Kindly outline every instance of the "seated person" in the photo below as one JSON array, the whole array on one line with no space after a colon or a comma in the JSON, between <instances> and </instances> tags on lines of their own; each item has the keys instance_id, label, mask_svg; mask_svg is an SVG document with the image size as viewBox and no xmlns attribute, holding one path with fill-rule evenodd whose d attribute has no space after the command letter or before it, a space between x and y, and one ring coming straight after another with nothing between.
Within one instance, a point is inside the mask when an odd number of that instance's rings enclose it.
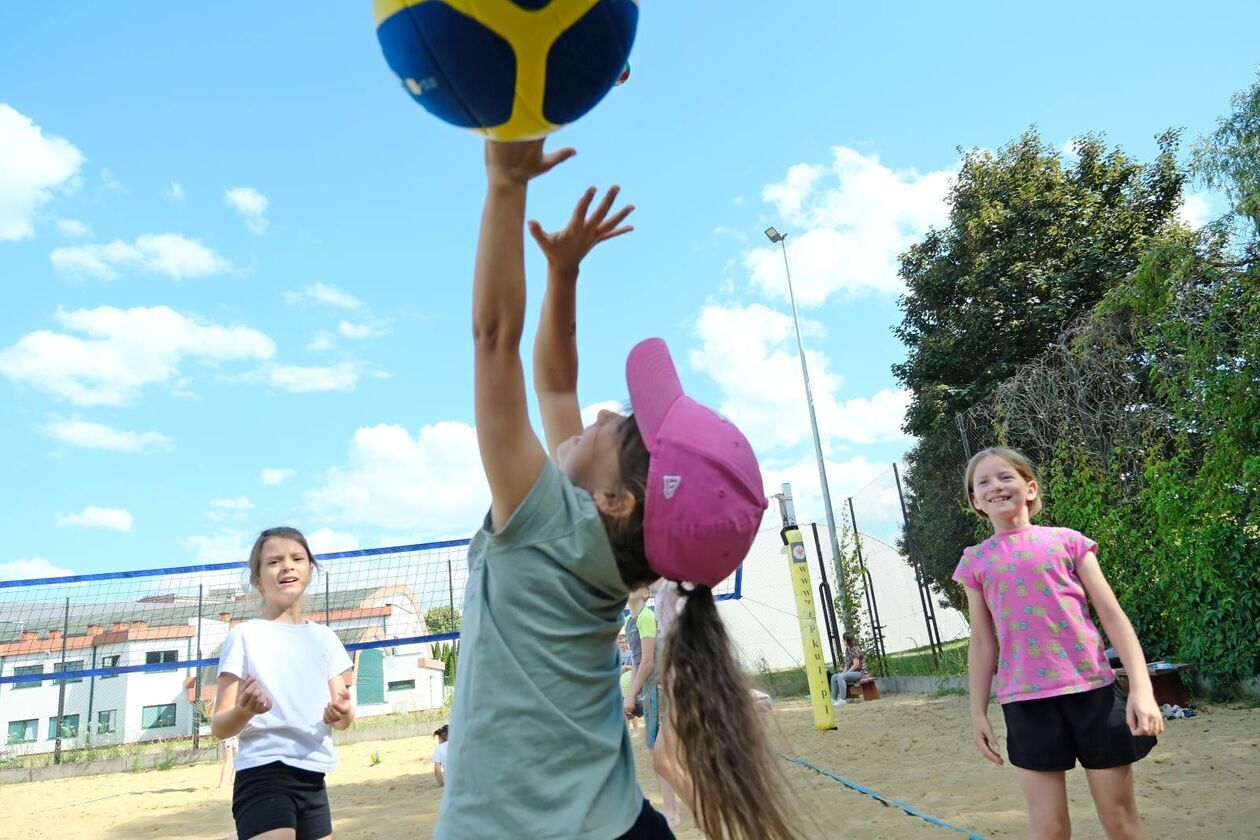
<instances>
[{"instance_id":1,"label":"seated person","mask_svg":"<svg viewBox=\"0 0 1260 840\"><path fill-rule=\"evenodd\" d=\"M865 665L865 655L856 637L850 633L844 633L843 638L845 649L845 670L841 673L832 674L830 686L833 705L840 705L847 702L846 697L848 684L858 684L866 676Z\"/></svg>"}]
</instances>

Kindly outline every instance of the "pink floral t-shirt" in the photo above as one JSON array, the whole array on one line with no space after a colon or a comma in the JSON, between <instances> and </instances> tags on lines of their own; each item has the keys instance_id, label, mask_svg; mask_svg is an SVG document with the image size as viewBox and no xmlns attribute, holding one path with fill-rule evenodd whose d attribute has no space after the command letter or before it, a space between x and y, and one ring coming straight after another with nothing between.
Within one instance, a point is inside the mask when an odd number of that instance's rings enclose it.
<instances>
[{"instance_id":1,"label":"pink floral t-shirt","mask_svg":"<svg viewBox=\"0 0 1260 840\"><path fill-rule=\"evenodd\" d=\"M1015 531L1001 533L965 550L952 579L982 594L994 621L999 645L996 693L1000 704L1088 691L1111 684L1116 679L1104 652L1102 637L1089 616L1087 594L1077 574L1077 565L1091 551L1097 551L1097 543L1072 529L1033 526Z\"/></svg>"}]
</instances>

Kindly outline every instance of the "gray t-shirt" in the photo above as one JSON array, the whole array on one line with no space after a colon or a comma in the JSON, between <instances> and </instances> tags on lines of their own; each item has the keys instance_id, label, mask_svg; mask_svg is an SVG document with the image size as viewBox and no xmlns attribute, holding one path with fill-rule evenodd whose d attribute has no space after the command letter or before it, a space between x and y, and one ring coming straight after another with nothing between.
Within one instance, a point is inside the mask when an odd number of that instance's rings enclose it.
<instances>
[{"instance_id":1,"label":"gray t-shirt","mask_svg":"<svg viewBox=\"0 0 1260 840\"><path fill-rule=\"evenodd\" d=\"M630 737L621 711L617 637L628 592L617 570L601 519L589 494L573 485L549 459L531 492L501 531L494 534L489 518L470 544L456 692L451 715L446 785L435 837L453 840L518 837L605 840L627 832L639 814L644 797L636 781Z\"/></svg>"}]
</instances>

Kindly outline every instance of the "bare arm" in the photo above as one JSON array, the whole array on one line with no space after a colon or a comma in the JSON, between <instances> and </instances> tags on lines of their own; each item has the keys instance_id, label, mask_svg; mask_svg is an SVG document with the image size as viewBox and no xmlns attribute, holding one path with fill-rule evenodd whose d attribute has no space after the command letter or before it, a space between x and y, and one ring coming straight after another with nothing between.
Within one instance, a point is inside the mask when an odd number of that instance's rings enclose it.
<instances>
[{"instance_id":1,"label":"bare arm","mask_svg":"<svg viewBox=\"0 0 1260 840\"><path fill-rule=\"evenodd\" d=\"M1133 735L1156 735L1163 731L1163 719L1156 703L1144 654L1133 627L1102 572L1095 553L1090 551L1077 566L1077 573L1111 643L1114 647L1128 675L1129 691L1126 712L1127 721Z\"/></svg>"},{"instance_id":2,"label":"bare arm","mask_svg":"<svg viewBox=\"0 0 1260 840\"><path fill-rule=\"evenodd\" d=\"M548 260L548 281L535 343L533 361L535 391L538 401L549 455L554 459L562 442L581 433L583 429L577 393L578 357L576 343L576 289L580 262L596 244L631 231L632 226L619 226L635 208L627 206L611 217L606 217L620 189L614 185L588 219L587 214L596 192L594 187L587 190L579 201L567 226L556 233L546 233L537 221L528 223L531 233Z\"/></svg>"},{"instance_id":3,"label":"bare arm","mask_svg":"<svg viewBox=\"0 0 1260 840\"><path fill-rule=\"evenodd\" d=\"M974 741L978 750L988 760L998 765L1003 763L996 737L992 730L987 713L994 671L997 660L997 646L992 616L981 592L966 586L971 630L968 653L969 694Z\"/></svg>"},{"instance_id":4,"label":"bare arm","mask_svg":"<svg viewBox=\"0 0 1260 840\"><path fill-rule=\"evenodd\" d=\"M328 681L328 686L330 694L330 701L326 706L323 717L324 722L333 728L342 731L348 728L354 721L354 708L351 702L350 695L346 680L350 670L342 674L338 674Z\"/></svg>"},{"instance_id":5,"label":"bare arm","mask_svg":"<svg viewBox=\"0 0 1260 840\"><path fill-rule=\"evenodd\" d=\"M216 710L211 721L211 733L221 740L238 735L255 715L264 713L270 710L272 703L270 698L252 676L243 681L234 674L224 673L218 676Z\"/></svg>"},{"instance_id":6,"label":"bare arm","mask_svg":"<svg viewBox=\"0 0 1260 840\"><path fill-rule=\"evenodd\" d=\"M653 673L654 667L654 653L656 637L645 637L641 639L642 659L636 670L628 697L631 701L638 696Z\"/></svg>"},{"instance_id":7,"label":"bare arm","mask_svg":"<svg viewBox=\"0 0 1260 840\"><path fill-rule=\"evenodd\" d=\"M481 458L491 492L491 519L496 531L504 526L536 482L546 456L529 422L520 349L526 298L523 252L526 188L529 179L550 169L573 154L572 149L544 155L541 142L505 143L486 143L487 188L475 265L473 294L474 384L475 420Z\"/></svg>"}]
</instances>

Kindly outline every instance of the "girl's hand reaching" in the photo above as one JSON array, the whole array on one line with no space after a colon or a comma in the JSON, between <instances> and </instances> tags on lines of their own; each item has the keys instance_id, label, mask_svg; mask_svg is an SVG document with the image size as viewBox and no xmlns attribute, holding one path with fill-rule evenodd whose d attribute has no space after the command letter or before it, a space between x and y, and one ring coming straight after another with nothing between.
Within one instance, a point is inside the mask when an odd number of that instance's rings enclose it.
<instances>
[{"instance_id":1,"label":"girl's hand reaching","mask_svg":"<svg viewBox=\"0 0 1260 840\"><path fill-rule=\"evenodd\" d=\"M257 682L255 676L248 676L241 684L238 691L236 701L237 707L244 710L252 716L267 713L272 707L272 700Z\"/></svg>"},{"instance_id":2,"label":"girl's hand reaching","mask_svg":"<svg viewBox=\"0 0 1260 840\"><path fill-rule=\"evenodd\" d=\"M612 186L592 214L590 208L597 191L595 187L588 188L576 206L567 226L563 229L552 233L546 233L538 221L529 220L528 228L552 267L563 272L576 272L581 261L596 244L632 231L634 226L621 224L635 209L634 205L626 205L610 217L609 213L619 193L620 187Z\"/></svg>"},{"instance_id":3,"label":"girl's hand reaching","mask_svg":"<svg viewBox=\"0 0 1260 840\"><path fill-rule=\"evenodd\" d=\"M1151 693L1135 692L1131 691L1126 701L1126 721L1131 732L1135 736L1156 736L1164 731L1164 723L1162 715Z\"/></svg>"},{"instance_id":4,"label":"girl's hand reaching","mask_svg":"<svg viewBox=\"0 0 1260 840\"><path fill-rule=\"evenodd\" d=\"M351 710L350 693L348 689L343 688L334 696L326 706L323 715L323 722L332 727L349 716Z\"/></svg>"},{"instance_id":5,"label":"girl's hand reaching","mask_svg":"<svg viewBox=\"0 0 1260 840\"><path fill-rule=\"evenodd\" d=\"M576 154L576 150L568 147L546 154L543 149L544 141L540 139L531 141L507 142L487 140L485 144L485 161L488 177L492 184L523 185L536 176L543 174Z\"/></svg>"},{"instance_id":6,"label":"girl's hand reaching","mask_svg":"<svg viewBox=\"0 0 1260 840\"><path fill-rule=\"evenodd\" d=\"M973 740L980 754L989 761L999 766L1004 763L1000 753L1000 746L998 740L994 734L987 716L983 718L973 718Z\"/></svg>"}]
</instances>

